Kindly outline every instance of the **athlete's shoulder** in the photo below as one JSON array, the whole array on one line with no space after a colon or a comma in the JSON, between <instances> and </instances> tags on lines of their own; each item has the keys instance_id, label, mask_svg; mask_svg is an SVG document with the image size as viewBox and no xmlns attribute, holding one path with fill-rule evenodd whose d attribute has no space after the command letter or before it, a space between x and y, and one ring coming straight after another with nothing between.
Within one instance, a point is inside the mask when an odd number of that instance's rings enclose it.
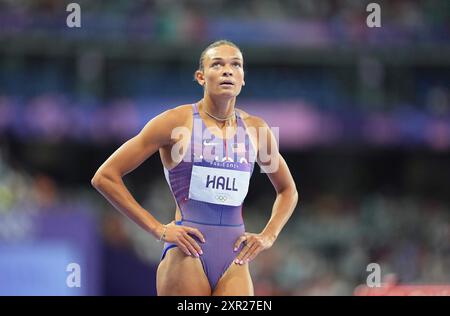
<instances>
[{"instance_id":1,"label":"athlete's shoulder","mask_svg":"<svg viewBox=\"0 0 450 316\"><path fill-rule=\"evenodd\" d=\"M172 127L185 125L192 116L193 111L192 110L192 104L183 104L166 110L150 120L159 122L167 127Z\"/></svg>"},{"instance_id":2,"label":"athlete's shoulder","mask_svg":"<svg viewBox=\"0 0 450 316\"><path fill-rule=\"evenodd\" d=\"M241 118L243 119L247 126L252 127L258 128L259 127L266 127L268 126L265 120L262 118L258 116L249 114L248 112L244 111L241 109L236 109L240 114Z\"/></svg>"},{"instance_id":3,"label":"athlete's shoulder","mask_svg":"<svg viewBox=\"0 0 450 316\"><path fill-rule=\"evenodd\" d=\"M149 120L139 134L146 142L156 142L162 146L170 144L172 140L171 136L174 129L180 127L188 126L189 118L192 117L192 112L191 105L181 105L169 109L163 112Z\"/></svg>"},{"instance_id":4,"label":"athlete's shoulder","mask_svg":"<svg viewBox=\"0 0 450 316\"><path fill-rule=\"evenodd\" d=\"M191 116L193 112L192 111L192 105L190 104L184 104L169 109L161 113L160 115L166 118L173 120L182 120L186 118Z\"/></svg>"}]
</instances>

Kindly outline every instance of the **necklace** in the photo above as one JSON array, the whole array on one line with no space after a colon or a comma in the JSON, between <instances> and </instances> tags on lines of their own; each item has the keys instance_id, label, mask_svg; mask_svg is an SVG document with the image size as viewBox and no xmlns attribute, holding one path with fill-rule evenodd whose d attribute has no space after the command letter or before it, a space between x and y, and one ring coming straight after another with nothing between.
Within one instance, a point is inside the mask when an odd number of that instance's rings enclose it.
<instances>
[{"instance_id":1,"label":"necklace","mask_svg":"<svg viewBox=\"0 0 450 316\"><path fill-rule=\"evenodd\" d=\"M206 110L206 108L203 108L204 112L209 116L214 119L218 121L225 122L230 120L235 114L235 110L232 111L234 112L225 118L220 118L213 115ZM228 125L230 125L230 122L228 122Z\"/></svg>"},{"instance_id":2,"label":"necklace","mask_svg":"<svg viewBox=\"0 0 450 316\"><path fill-rule=\"evenodd\" d=\"M215 116L211 114L205 109L204 110L204 111L207 115L216 120L221 121L227 121L231 119L235 114L235 112L233 109L233 113L228 116L229 117L224 118L220 118Z\"/></svg>"}]
</instances>

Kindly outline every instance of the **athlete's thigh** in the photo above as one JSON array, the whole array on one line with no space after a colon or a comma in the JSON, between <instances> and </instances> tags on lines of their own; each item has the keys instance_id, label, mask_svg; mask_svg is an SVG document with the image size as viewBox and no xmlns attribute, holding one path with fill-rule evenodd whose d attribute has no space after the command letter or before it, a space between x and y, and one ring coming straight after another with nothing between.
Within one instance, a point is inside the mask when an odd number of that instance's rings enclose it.
<instances>
[{"instance_id":1,"label":"athlete's thigh","mask_svg":"<svg viewBox=\"0 0 450 316\"><path fill-rule=\"evenodd\" d=\"M211 289L203 269L200 259L186 256L179 248L175 247L168 250L164 258L160 263L157 270L157 293L161 296L173 295L178 296L192 295L201 296L207 296L211 295Z\"/></svg>"},{"instance_id":2,"label":"athlete's thigh","mask_svg":"<svg viewBox=\"0 0 450 316\"><path fill-rule=\"evenodd\" d=\"M234 263L233 262L218 282L212 294L214 296L254 296L254 291L253 284L249 270L248 263L241 266Z\"/></svg>"}]
</instances>

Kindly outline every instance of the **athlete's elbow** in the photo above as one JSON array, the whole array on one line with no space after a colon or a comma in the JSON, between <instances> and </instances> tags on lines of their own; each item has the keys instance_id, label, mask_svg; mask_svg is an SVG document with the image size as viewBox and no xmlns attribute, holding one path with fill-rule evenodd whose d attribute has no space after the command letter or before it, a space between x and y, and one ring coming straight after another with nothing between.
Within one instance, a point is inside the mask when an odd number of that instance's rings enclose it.
<instances>
[{"instance_id":1,"label":"athlete's elbow","mask_svg":"<svg viewBox=\"0 0 450 316\"><path fill-rule=\"evenodd\" d=\"M297 190L296 188L293 194L294 206L296 206L298 204L299 200L299 195Z\"/></svg>"},{"instance_id":2,"label":"athlete's elbow","mask_svg":"<svg viewBox=\"0 0 450 316\"><path fill-rule=\"evenodd\" d=\"M96 172L92 179L91 180L91 184L95 189L99 189L100 188L102 183L103 183L103 176L100 172Z\"/></svg>"},{"instance_id":3,"label":"athlete's elbow","mask_svg":"<svg viewBox=\"0 0 450 316\"><path fill-rule=\"evenodd\" d=\"M287 193L290 197L294 206L294 208L297 204L299 200L299 194L295 185L294 183L293 185L289 186L287 190Z\"/></svg>"},{"instance_id":4,"label":"athlete's elbow","mask_svg":"<svg viewBox=\"0 0 450 316\"><path fill-rule=\"evenodd\" d=\"M299 195L295 185L291 186L287 186L283 189L279 191L278 190L278 195L282 196L286 199L290 201L294 206L294 208L297 204L299 199Z\"/></svg>"},{"instance_id":5,"label":"athlete's elbow","mask_svg":"<svg viewBox=\"0 0 450 316\"><path fill-rule=\"evenodd\" d=\"M91 180L91 184L95 189L100 190L104 185L108 177L107 176L102 168L99 168Z\"/></svg>"},{"instance_id":6,"label":"athlete's elbow","mask_svg":"<svg viewBox=\"0 0 450 316\"><path fill-rule=\"evenodd\" d=\"M100 191L105 190L111 185L109 184L115 184L120 182L121 175L113 170L109 168L100 167L95 174L91 180L91 185L95 188Z\"/></svg>"}]
</instances>

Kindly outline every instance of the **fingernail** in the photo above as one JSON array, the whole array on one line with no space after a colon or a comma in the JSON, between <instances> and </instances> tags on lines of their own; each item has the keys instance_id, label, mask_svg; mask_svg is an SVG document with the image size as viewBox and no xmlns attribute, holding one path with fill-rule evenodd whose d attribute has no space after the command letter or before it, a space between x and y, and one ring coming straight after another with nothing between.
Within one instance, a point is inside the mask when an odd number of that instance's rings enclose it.
<instances>
[{"instance_id":1,"label":"fingernail","mask_svg":"<svg viewBox=\"0 0 450 316\"><path fill-rule=\"evenodd\" d=\"M243 261L241 259L240 262L241 266L243 263Z\"/></svg>"},{"instance_id":2,"label":"fingernail","mask_svg":"<svg viewBox=\"0 0 450 316\"><path fill-rule=\"evenodd\" d=\"M198 252L197 254L196 252L195 255L198 259L199 255Z\"/></svg>"},{"instance_id":3,"label":"fingernail","mask_svg":"<svg viewBox=\"0 0 450 316\"><path fill-rule=\"evenodd\" d=\"M205 241L205 239L202 239L203 244Z\"/></svg>"},{"instance_id":4,"label":"fingernail","mask_svg":"<svg viewBox=\"0 0 450 316\"><path fill-rule=\"evenodd\" d=\"M235 246L234 251L237 251L237 248Z\"/></svg>"},{"instance_id":5,"label":"fingernail","mask_svg":"<svg viewBox=\"0 0 450 316\"><path fill-rule=\"evenodd\" d=\"M237 259L234 261L237 265L239 262L239 260Z\"/></svg>"},{"instance_id":6,"label":"fingernail","mask_svg":"<svg viewBox=\"0 0 450 316\"><path fill-rule=\"evenodd\" d=\"M199 253L202 255L203 253L203 251L201 249Z\"/></svg>"}]
</instances>

